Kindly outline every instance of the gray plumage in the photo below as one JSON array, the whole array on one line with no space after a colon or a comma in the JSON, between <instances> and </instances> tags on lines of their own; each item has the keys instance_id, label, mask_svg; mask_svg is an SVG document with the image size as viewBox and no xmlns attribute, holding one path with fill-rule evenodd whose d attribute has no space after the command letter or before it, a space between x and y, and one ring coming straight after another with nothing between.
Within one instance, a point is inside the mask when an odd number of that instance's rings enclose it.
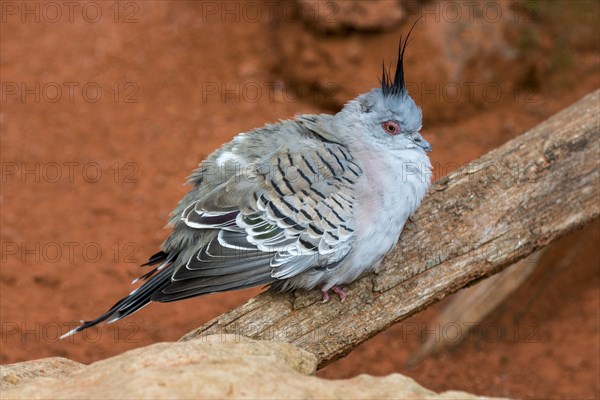
<instances>
[{"instance_id":1,"label":"gray plumage","mask_svg":"<svg viewBox=\"0 0 600 400\"><path fill-rule=\"evenodd\" d=\"M431 164L425 152L432 149L419 133L422 123L421 111L408 94L404 83L403 60L406 43L401 43L394 80L384 69L381 86L350 101L335 115L306 115L242 133L210 155L191 176L188 182L192 187L173 211L170 224L174 230L147 264L155 267L141 278L146 282L98 318L84 323L66 335L77 332L106 320L114 321L131 314L152 301L167 302L210 293L267 285L277 290L288 290L321 288L327 301L327 291L332 288L342 296L346 295L336 286L351 282L364 272L378 267L381 260L396 244L406 221L416 209L430 186Z\"/></svg>"}]
</instances>

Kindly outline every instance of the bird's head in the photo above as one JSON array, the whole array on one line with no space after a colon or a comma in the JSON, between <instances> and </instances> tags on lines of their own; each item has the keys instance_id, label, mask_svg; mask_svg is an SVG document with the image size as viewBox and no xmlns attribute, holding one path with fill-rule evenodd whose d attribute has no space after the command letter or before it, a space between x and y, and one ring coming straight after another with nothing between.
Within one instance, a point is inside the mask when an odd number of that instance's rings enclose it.
<instances>
[{"instance_id":1,"label":"bird's head","mask_svg":"<svg viewBox=\"0 0 600 400\"><path fill-rule=\"evenodd\" d=\"M338 126L342 124L351 130L351 135L368 135L370 140L380 143L388 148L399 149L420 149L426 152L431 152L431 145L423 138L419 132L422 126L422 113L420 109L409 95L405 84L403 60L411 28L405 40L400 40L396 70L392 80L391 74L383 67L381 79L381 86L359 96L348 103L344 107L336 116L336 122Z\"/></svg>"}]
</instances>

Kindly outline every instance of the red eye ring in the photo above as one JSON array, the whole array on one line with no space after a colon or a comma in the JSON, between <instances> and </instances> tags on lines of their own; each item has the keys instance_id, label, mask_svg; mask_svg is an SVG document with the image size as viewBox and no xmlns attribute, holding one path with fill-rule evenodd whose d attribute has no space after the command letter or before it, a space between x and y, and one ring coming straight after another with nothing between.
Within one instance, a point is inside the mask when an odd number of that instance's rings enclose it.
<instances>
[{"instance_id":1,"label":"red eye ring","mask_svg":"<svg viewBox=\"0 0 600 400\"><path fill-rule=\"evenodd\" d=\"M390 135L396 135L400 133L400 128L399 124L395 121L390 120L382 123L382 127L385 132Z\"/></svg>"}]
</instances>

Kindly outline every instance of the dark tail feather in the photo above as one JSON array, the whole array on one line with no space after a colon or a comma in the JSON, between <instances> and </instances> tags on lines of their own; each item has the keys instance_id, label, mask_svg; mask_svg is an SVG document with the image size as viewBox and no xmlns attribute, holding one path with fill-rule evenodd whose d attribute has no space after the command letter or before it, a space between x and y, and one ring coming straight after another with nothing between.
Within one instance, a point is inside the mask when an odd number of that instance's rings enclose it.
<instances>
[{"instance_id":1,"label":"dark tail feather","mask_svg":"<svg viewBox=\"0 0 600 400\"><path fill-rule=\"evenodd\" d=\"M162 251L160 251L150 257L149 261L141 265L141 267L152 266L160 263L161 264L148 272L137 278L130 283L134 284L141 280L146 280L166 266L164 262L168 260L168 254Z\"/></svg>"},{"instance_id":2,"label":"dark tail feather","mask_svg":"<svg viewBox=\"0 0 600 400\"><path fill-rule=\"evenodd\" d=\"M164 262L168 258L168 254L163 251L159 251L149 258L148 262L145 263L141 265L142 267L147 266L149 266Z\"/></svg>"},{"instance_id":3,"label":"dark tail feather","mask_svg":"<svg viewBox=\"0 0 600 400\"><path fill-rule=\"evenodd\" d=\"M119 301L106 312L95 319L90 321L83 321L81 325L64 334L61 339L72 335L94 326L109 319L109 323L113 322L132 314L144 307L151 301L151 298L154 293L163 289L171 282L171 277L173 273L171 263L175 258L177 254L170 256L163 252L159 252L150 258L150 259L145 265L152 265L162 263L149 273L143 275L145 280L158 271L158 273L141 286Z\"/></svg>"}]
</instances>

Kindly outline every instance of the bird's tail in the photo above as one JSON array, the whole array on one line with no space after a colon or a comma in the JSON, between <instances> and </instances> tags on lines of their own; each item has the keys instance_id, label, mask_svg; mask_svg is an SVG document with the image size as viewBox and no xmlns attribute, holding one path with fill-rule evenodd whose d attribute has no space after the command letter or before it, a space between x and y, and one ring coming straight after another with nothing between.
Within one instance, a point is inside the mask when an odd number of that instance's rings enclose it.
<instances>
[{"instance_id":1,"label":"bird's tail","mask_svg":"<svg viewBox=\"0 0 600 400\"><path fill-rule=\"evenodd\" d=\"M142 280L148 280L144 284L120 300L106 312L95 319L88 321L82 321L80 326L73 329L61 336L61 339L68 337L107 320L111 323L134 313L150 303L152 295L156 292L161 290L169 284L171 280L172 270L172 261L176 258L177 254L168 254L161 251L152 256L147 263L141 266L157 266L149 272L134 280L132 283Z\"/></svg>"}]
</instances>

